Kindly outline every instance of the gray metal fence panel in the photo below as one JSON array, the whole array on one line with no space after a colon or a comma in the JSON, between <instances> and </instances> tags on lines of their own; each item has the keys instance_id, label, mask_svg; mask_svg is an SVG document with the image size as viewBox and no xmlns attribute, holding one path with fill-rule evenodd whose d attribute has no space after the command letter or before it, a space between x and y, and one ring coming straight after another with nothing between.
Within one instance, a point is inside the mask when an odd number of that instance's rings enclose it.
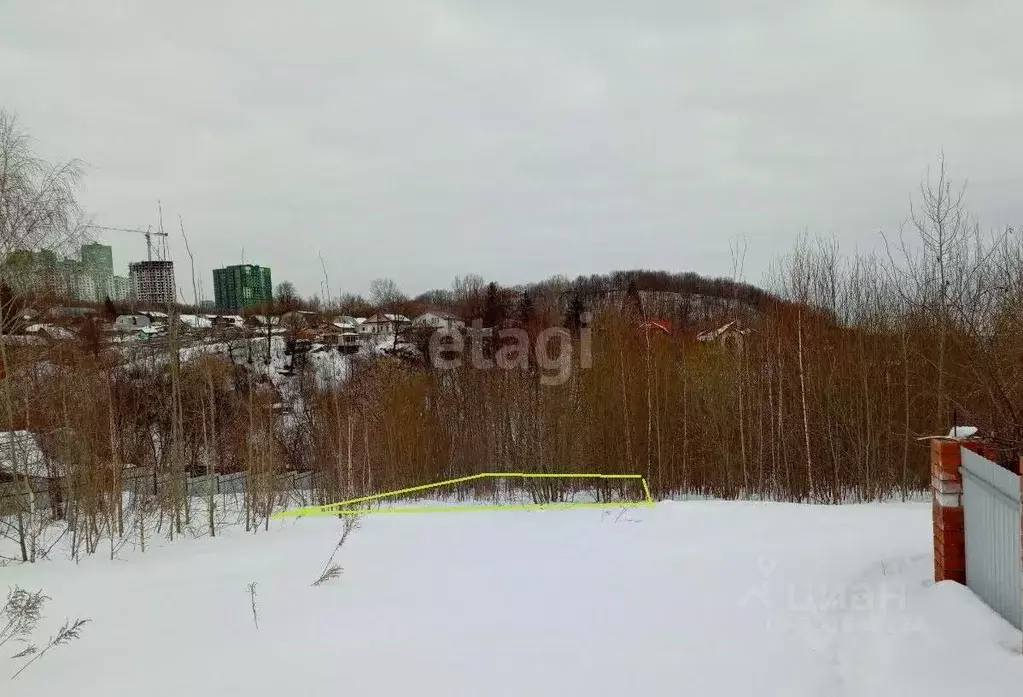
<instances>
[{"instance_id":1,"label":"gray metal fence panel","mask_svg":"<svg viewBox=\"0 0 1023 697\"><path fill-rule=\"evenodd\" d=\"M154 495L156 492L156 479L151 468L145 467L126 468L122 474L122 489L135 495Z\"/></svg>"},{"instance_id":2,"label":"gray metal fence panel","mask_svg":"<svg viewBox=\"0 0 1023 697\"><path fill-rule=\"evenodd\" d=\"M244 494L245 490L246 476L245 471L236 473L221 475L219 485L221 494Z\"/></svg>"},{"instance_id":3,"label":"gray metal fence panel","mask_svg":"<svg viewBox=\"0 0 1023 697\"><path fill-rule=\"evenodd\" d=\"M313 472L297 472L295 475L295 488L301 490L312 491L314 487Z\"/></svg>"},{"instance_id":4,"label":"gray metal fence panel","mask_svg":"<svg viewBox=\"0 0 1023 697\"><path fill-rule=\"evenodd\" d=\"M292 490L295 486L295 474L292 470L286 472L278 473L274 479L274 487L275 491L287 491Z\"/></svg>"},{"instance_id":5,"label":"gray metal fence panel","mask_svg":"<svg viewBox=\"0 0 1023 697\"><path fill-rule=\"evenodd\" d=\"M219 477L215 474L211 475L203 475L189 478L188 483L188 492L189 496L206 496L218 493L218 483Z\"/></svg>"},{"instance_id":6,"label":"gray metal fence panel","mask_svg":"<svg viewBox=\"0 0 1023 697\"><path fill-rule=\"evenodd\" d=\"M1023 628L1023 574L1021 570L1021 509L1019 476L964 448L962 452L963 500L965 524L967 586L999 614L1018 628Z\"/></svg>"}]
</instances>

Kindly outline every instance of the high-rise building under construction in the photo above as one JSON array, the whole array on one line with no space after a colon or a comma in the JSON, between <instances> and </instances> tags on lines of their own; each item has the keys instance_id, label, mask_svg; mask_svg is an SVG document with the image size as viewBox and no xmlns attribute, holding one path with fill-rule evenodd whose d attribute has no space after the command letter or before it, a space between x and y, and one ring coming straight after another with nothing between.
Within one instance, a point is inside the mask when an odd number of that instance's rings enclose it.
<instances>
[{"instance_id":1,"label":"high-rise building under construction","mask_svg":"<svg viewBox=\"0 0 1023 697\"><path fill-rule=\"evenodd\" d=\"M169 261L140 261L129 263L129 280L132 300L145 305L167 305L176 303L176 293L173 262Z\"/></svg>"}]
</instances>

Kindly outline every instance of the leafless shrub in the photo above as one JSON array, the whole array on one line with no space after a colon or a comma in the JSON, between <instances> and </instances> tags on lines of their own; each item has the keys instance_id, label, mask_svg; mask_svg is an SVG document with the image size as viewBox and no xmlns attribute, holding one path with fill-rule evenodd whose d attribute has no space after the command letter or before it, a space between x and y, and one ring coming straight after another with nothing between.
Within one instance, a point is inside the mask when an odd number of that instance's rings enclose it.
<instances>
[{"instance_id":1,"label":"leafless shrub","mask_svg":"<svg viewBox=\"0 0 1023 697\"><path fill-rule=\"evenodd\" d=\"M55 647L68 644L72 641L80 638L82 627L92 620L86 619L77 619L72 623L66 622L40 651L31 646L16 657L26 657L31 655L30 659L21 666L12 676L12 680L18 677L21 673Z\"/></svg>"},{"instance_id":2,"label":"leafless shrub","mask_svg":"<svg viewBox=\"0 0 1023 697\"><path fill-rule=\"evenodd\" d=\"M9 590L2 611L4 623L0 628L0 648L11 641L24 641L35 629L42 616L42 610L45 604L50 598L44 595L42 591L31 592L16 586Z\"/></svg>"},{"instance_id":3,"label":"leafless shrub","mask_svg":"<svg viewBox=\"0 0 1023 697\"><path fill-rule=\"evenodd\" d=\"M352 514L342 513L338 515L342 522L342 530L339 539L325 565L323 570L318 577L312 584L314 586L319 586L342 575L343 569L341 566L333 563L336 556L344 545L351 533L357 530L360 525L360 516Z\"/></svg>"},{"instance_id":4,"label":"leafless shrub","mask_svg":"<svg viewBox=\"0 0 1023 697\"><path fill-rule=\"evenodd\" d=\"M51 637L41 649L28 641L41 619L43 607L50 598L39 591L31 592L16 586L9 591L1 612L4 622L0 629L0 648L11 641L25 644L24 648L13 655L12 659L29 659L11 676L12 680L54 648L68 643L79 638L82 629L89 619L77 619L73 622L65 622L55 635Z\"/></svg>"},{"instance_id":5,"label":"leafless shrub","mask_svg":"<svg viewBox=\"0 0 1023 697\"><path fill-rule=\"evenodd\" d=\"M256 591L258 584L255 582L250 582L247 586L247 591L250 597L250 603L252 615L255 627L258 629L258 614L256 602Z\"/></svg>"}]
</instances>

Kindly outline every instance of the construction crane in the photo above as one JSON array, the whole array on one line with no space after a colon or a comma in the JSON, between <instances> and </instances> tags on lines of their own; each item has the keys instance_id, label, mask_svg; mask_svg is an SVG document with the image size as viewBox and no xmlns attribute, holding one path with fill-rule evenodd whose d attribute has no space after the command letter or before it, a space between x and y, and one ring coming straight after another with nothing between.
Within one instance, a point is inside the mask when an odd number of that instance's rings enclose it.
<instances>
[{"instance_id":1,"label":"construction crane","mask_svg":"<svg viewBox=\"0 0 1023 697\"><path fill-rule=\"evenodd\" d=\"M147 247L147 260L152 262L152 236L164 237L165 238L169 236L166 232L156 232L152 231L152 226L147 226L146 230L99 226L89 224L88 228L111 231L119 231L139 233L145 236Z\"/></svg>"}]
</instances>

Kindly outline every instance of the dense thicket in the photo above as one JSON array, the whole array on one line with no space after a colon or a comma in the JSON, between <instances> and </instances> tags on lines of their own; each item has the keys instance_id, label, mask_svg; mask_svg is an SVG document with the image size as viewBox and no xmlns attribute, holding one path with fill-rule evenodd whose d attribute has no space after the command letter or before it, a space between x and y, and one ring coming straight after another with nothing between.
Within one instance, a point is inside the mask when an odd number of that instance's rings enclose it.
<instances>
[{"instance_id":1,"label":"dense thicket","mask_svg":"<svg viewBox=\"0 0 1023 697\"><path fill-rule=\"evenodd\" d=\"M654 271L623 272L508 289L472 276L410 302L389 282L374 283L375 308L390 311L445 304L467 318L485 318L490 326L523 328L533 354L505 368L465 364L452 370L392 355L352 360L343 375L323 376L321 366L295 358L288 380L276 378L266 358L267 340L219 337L247 358L182 353L175 329L161 346L135 353L86 330L78 341L31 344L0 341L0 418L5 428L35 431L61 477L48 497L37 496L27 463L14 456L7 466L0 532L19 540L24 560L38 557L38 532L54 518L62 520L78 549L96 551L100 539L122 539L129 534L177 534L197 519L214 535L225 503L216 496L189 498L184 478L244 471L248 484L241 499L247 528L265 527L269 513L284 504L285 473L297 470L315 473L314 500L326 502L484 472L635 473L644 475L658 498L689 494L825 502L906 496L929 486L925 449L916 439L961 424L976 425L994 438L1005 461L1012 461L1023 443L1020 342L1023 332L1023 243L1013 231L983 234L941 169L937 180L924 183L904 235L885 238L876 255L844 255L832 240L805 238L777 262L763 290L741 282ZM525 488L536 501L559 499L580 485L531 482ZM536 346L551 351L561 345L571 348L571 367L546 368ZM363 298L343 296L324 309L328 313L371 309ZM56 238L65 239L74 209L49 217ZM502 354L502 342L469 341L486 361ZM695 332L735 321L718 341L697 341ZM488 496L496 493L489 482L462 486L459 495ZM26 191L47 184L28 172L21 179ZM562 325L567 333L547 344L545 328ZM644 322L649 318L670 319L669 332ZM130 479L135 495L126 501L120 494ZM24 211L4 224L35 219ZM597 495L628 495L605 486ZM5 205L29 205L23 195ZM9 312L16 299L2 298Z\"/></svg>"}]
</instances>

